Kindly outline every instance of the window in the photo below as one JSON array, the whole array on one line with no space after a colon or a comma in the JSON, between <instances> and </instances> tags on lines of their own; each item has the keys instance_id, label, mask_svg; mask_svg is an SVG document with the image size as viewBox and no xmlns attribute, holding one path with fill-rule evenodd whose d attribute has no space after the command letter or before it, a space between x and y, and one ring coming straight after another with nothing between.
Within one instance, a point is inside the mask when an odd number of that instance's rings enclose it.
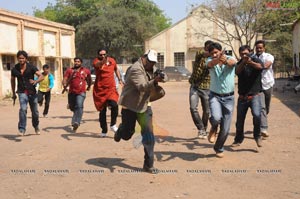
<instances>
[{"instance_id":1,"label":"window","mask_svg":"<svg viewBox=\"0 0 300 199\"><path fill-rule=\"evenodd\" d=\"M175 53L174 54L174 65L177 66L185 66L185 57L184 52L177 52Z\"/></svg>"},{"instance_id":2,"label":"window","mask_svg":"<svg viewBox=\"0 0 300 199\"><path fill-rule=\"evenodd\" d=\"M13 55L2 55L2 63L3 69L4 71L8 71L12 69L14 67L15 63L15 59Z\"/></svg>"},{"instance_id":3,"label":"window","mask_svg":"<svg viewBox=\"0 0 300 199\"><path fill-rule=\"evenodd\" d=\"M29 56L27 60L31 65L35 66L40 69L41 69L40 66L38 66L37 62L38 64L37 57L31 57Z\"/></svg>"},{"instance_id":4,"label":"window","mask_svg":"<svg viewBox=\"0 0 300 199\"><path fill-rule=\"evenodd\" d=\"M164 54L162 53L158 53L157 60L158 58L158 63L156 64L157 68L161 68L161 70L164 66Z\"/></svg>"},{"instance_id":5,"label":"window","mask_svg":"<svg viewBox=\"0 0 300 199\"><path fill-rule=\"evenodd\" d=\"M46 58L46 64L49 65L50 73L52 73L55 77L55 59L53 58Z\"/></svg>"},{"instance_id":6,"label":"window","mask_svg":"<svg viewBox=\"0 0 300 199\"><path fill-rule=\"evenodd\" d=\"M68 68L71 66L71 62L70 59L62 59L63 71L63 75L67 69Z\"/></svg>"}]
</instances>

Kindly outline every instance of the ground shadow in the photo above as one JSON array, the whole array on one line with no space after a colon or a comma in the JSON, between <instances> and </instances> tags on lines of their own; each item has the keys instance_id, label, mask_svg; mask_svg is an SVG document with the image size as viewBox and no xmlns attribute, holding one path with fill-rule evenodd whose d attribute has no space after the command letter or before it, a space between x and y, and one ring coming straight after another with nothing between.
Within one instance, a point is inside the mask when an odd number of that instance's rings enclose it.
<instances>
[{"instance_id":1,"label":"ground shadow","mask_svg":"<svg viewBox=\"0 0 300 199\"><path fill-rule=\"evenodd\" d=\"M141 171L141 168L131 166L125 163L124 162L125 159L121 158L112 158L101 157L97 158L94 158L86 160L86 163L89 165L94 165L100 167L109 169L112 174L116 169L116 167L121 167L125 169L128 169L136 171Z\"/></svg>"},{"instance_id":2,"label":"ground shadow","mask_svg":"<svg viewBox=\"0 0 300 199\"><path fill-rule=\"evenodd\" d=\"M72 141L71 137L89 138L97 138L101 139L100 135L98 134L100 133L95 134L97 133L87 132L75 133L71 131L71 133L67 134L62 134L61 136L65 139L70 141L71 139ZM107 136L104 138L113 138L108 136Z\"/></svg>"},{"instance_id":3,"label":"ground shadow","mask_svg":"<svg viewBox=\"0 0 300 199\"><path fill-rule=\"evenodd\" d=\"M179 158L186 161L195 161L199 159L207 158L211 158L216 156L214 154L210 154L206 155L197 153L187 152L169 151L158 151L154 153L157 159L157 161L161 161L162 162L172 160L176 158Z\"/></svg>"},{"instance_id":4,"label":"ground shadow","mask_svg":"<svg viewBox=\"0 0 300 199\"><path fill-rule=\"evenodd\" d=\"M0 137L1 137L8 140L17 142L21 142L23 140L19 138L21 138L21 136L17 135L12 135L6 134L4 135L0 135Z\"/></svg>"},{"instance_id":5,"label":"ground shadow","mask_svg":"<svg viewBox=\"0 0 300 199\"><path fill-rule=\"evenodd\" d=\"M67 132L72 133L73 132L71 126L70 125L66 125L66 126L50 127L46 127L41 129L46 132L50 132L52 130L63 130Z\"/></svg>"}]
</instances>

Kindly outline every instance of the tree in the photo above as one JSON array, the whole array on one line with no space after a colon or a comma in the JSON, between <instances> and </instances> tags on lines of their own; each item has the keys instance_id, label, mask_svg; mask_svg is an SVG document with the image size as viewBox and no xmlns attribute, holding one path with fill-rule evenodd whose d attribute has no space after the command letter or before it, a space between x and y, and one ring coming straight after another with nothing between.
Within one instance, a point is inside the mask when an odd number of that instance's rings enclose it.
<instances>
[{"instance_id":1,"label":"tree","mask_svg":"<svg viewBox=\"0 0 300 199\"><path fill-rule=\"evenodd\" d=\"M124 56L130 58L130 56L139 56L144 49L135 47L143 44L145 39L150 37L163 30L171 25L171 20L165 17L162 10L161 10L150 0L57 0L55 5L49 4L44 11L39 10L35 10L35 16L62 23L68 24L74 26L76 30L76 53L83 57L94 57L97 49L101 47L106 47L115 57Z\"/></svg>"},{"instance_id":2,"label":"tree","mask_svg":"<svg viewBox=\"0 0 300 199\"><path fill-rule=\"evenodd\" d=\"M208 3L203 5L205 11L198 13L198 20L200 23L204 19L211 21L216 26L220 29L225 39L219 39L222 37L213 37L212 39L226 45L230 46L235 56L239 58L238 52L234 52L234 41L239 41L239 46L244 45L248 45L254 48L254 43L260 34L264 39L271 40L276 40L276 42L271 44L268 49L270 53L274 50L275 44L278 52L279 48L286 51L283 53L285 57L291 54L291 30L280 27L280 24L293 22L299 16L299 12L296 10L292 11L282 10L268 10L265 6L270 0L213 0ZM196 34L211 37L213 33L203 31ZM287 62L290 59L286 59ZM229 28L233 27L233 29Z\"/></svg>"}]
</instances>

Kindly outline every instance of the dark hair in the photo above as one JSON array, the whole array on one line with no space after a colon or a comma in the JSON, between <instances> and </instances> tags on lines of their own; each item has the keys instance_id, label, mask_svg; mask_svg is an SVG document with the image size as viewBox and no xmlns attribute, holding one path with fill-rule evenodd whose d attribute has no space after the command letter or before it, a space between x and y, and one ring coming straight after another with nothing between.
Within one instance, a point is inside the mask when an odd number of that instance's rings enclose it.
<instances>
[{"instance_id":1,"label":"dark hair","mask_svg":"<svg viewBox=\"0 0 300 199\"><path fill-rule=\"evenodd\" d=\"M44 64L42 68L44 69L46 69L44 68L49 69L49 65L45 64L45 66Z\"/></svg>"},{"instance_id":2,"label":"dark hair","mask_svg":"<svg viewBox=\"0 0 300 199\"><path fill-rule=\"evenodd\" d=\"M239 48L239 52L241 52L247 49L250 53L251 51L251 50L250 46L246 45L244 45Z\"/></svg>"},{"instance_id":3,"label":"dark hair","mask_svg":"<svg viewBox=\"0 0 300 199\"><path fill-rule=\"evenodd\" d=\"M75 56L74 61L79 59L82 63L83 61L80 57L76 57Z\"/></svg>"},{"instance_id":4,"label":"dark hair","mask_svg":"<svg viewBox=\"0 0 300 199\"><path fill-rule=\"evenodd\" d=\"M221 44L217 43L218 42L214 42L210 44L208 48L209 53L210 52L214 50L215 49L217 49L221 51L222 49L222 48Z\"/></svg>"},{"instance_id":5,"label":"dark hair","mask_svg":"<svg viewBox=\"0 0 300 199\"><path fill-rule=\"evenodd\" d=\"M263 47L265 47L265 41L263 40L258 40L255 42L255 46L258 44L263 44Z\"/></svg>"},{"instance_id":6,"label":"dark hair","mask_svg":"<svg viewBox=\"0 0 300 199\"><path fill-rule=\"evenodd\" d=\"M106 51L106 55L108 53L107 49L103 48L100 48L97 52L98 56L99 54L102 50Z\"/></svg>"},{"instance_id":7,"label":"dark hair","mask_svg":"<svg viewBox=\"0 0 300 199\"><path fill-rule=\"evenodd\" d=\"M28 56L27 52L23 50L19 50L17 53L17 57L20 57L18 56L23 55L27 60Z\"/></svg>"},{"instance_id":8,"label":"dark hair","mask_svg":"<svg viewBox=\"0 0 300 199\"><path fill-rule=\"evenodd\" d=\"M137 60L138 62L138 58L135 57L131 59L131 63L134 64Z\"/></svg>"},{"instance_id":9,"label":"dark hair","mask_svg":"<svg viewBox=\"0 0 300 199\"><path fill-rule=\"evenodd\" d=\"M210 40L206 40L208 41L205 41L204 46L207 47L213 43L214 43L214 42Z\"/></svg>"}]
</instances>

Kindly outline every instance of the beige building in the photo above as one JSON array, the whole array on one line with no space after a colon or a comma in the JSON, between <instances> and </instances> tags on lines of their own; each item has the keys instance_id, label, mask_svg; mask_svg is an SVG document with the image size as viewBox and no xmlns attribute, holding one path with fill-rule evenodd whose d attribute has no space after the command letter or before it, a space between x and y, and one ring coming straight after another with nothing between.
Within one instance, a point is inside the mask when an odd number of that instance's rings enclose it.
<instances>
[{"instance_id":1,"label":"beige building","mask_svg":"<svg viewBox=\"0 0 300 199\"><path fill-rule=\"evenodd\" d=\"M175 24L169 28L161 32L149 39L145 41L145 49L153 49L157 50L158 54L158 67L171 66L183 66L192 72L192 67L196 52L202 48L206 40L211 40L215 41L214 38L218 38L221 40L226 40L226 36L217 25L205 18L199 17L199 12L203 12L207 11L200 6L192 11L190 15ZM239 44L238 40L232 42L235 52L238 52ZM231 54L232 50L230 46L227 46L221 43L223 48L226 49L227 53ZM234 26L228 23L227 30L234 34Z\"/></svg>"},{"instance_id":2,"label":"beige building","mask_svg":"<svg viewBox=\"0 0 300 199\"><path fill-rule=\"evenodd\" d=\"M294 22L292 27L293 33L293 38L292 42L293 48L293 65L298 75L300 74L300 41L300 18Z\"/></svg>"},{"instance_id":3,"label":"beige building","mask_svg":"<svg viewBox=\"0 0 300 199\"><path fill-rule=\"evenodd\" d=\"M75 31L74 27L67 25L53 22L5 10L0 8L0 82L0 96L5 96L11 94L10 77L10 70L17 62L16 54L18 50L25 50L29 56L29 62L41 69L42 65L46 64L50 65L50 69L55 78L55 85L52 91L55 92L61 90L61 83L63 76L63 69L68 67L73 63L73 59L75 56Z\"/></svg>"}]
</instances>

